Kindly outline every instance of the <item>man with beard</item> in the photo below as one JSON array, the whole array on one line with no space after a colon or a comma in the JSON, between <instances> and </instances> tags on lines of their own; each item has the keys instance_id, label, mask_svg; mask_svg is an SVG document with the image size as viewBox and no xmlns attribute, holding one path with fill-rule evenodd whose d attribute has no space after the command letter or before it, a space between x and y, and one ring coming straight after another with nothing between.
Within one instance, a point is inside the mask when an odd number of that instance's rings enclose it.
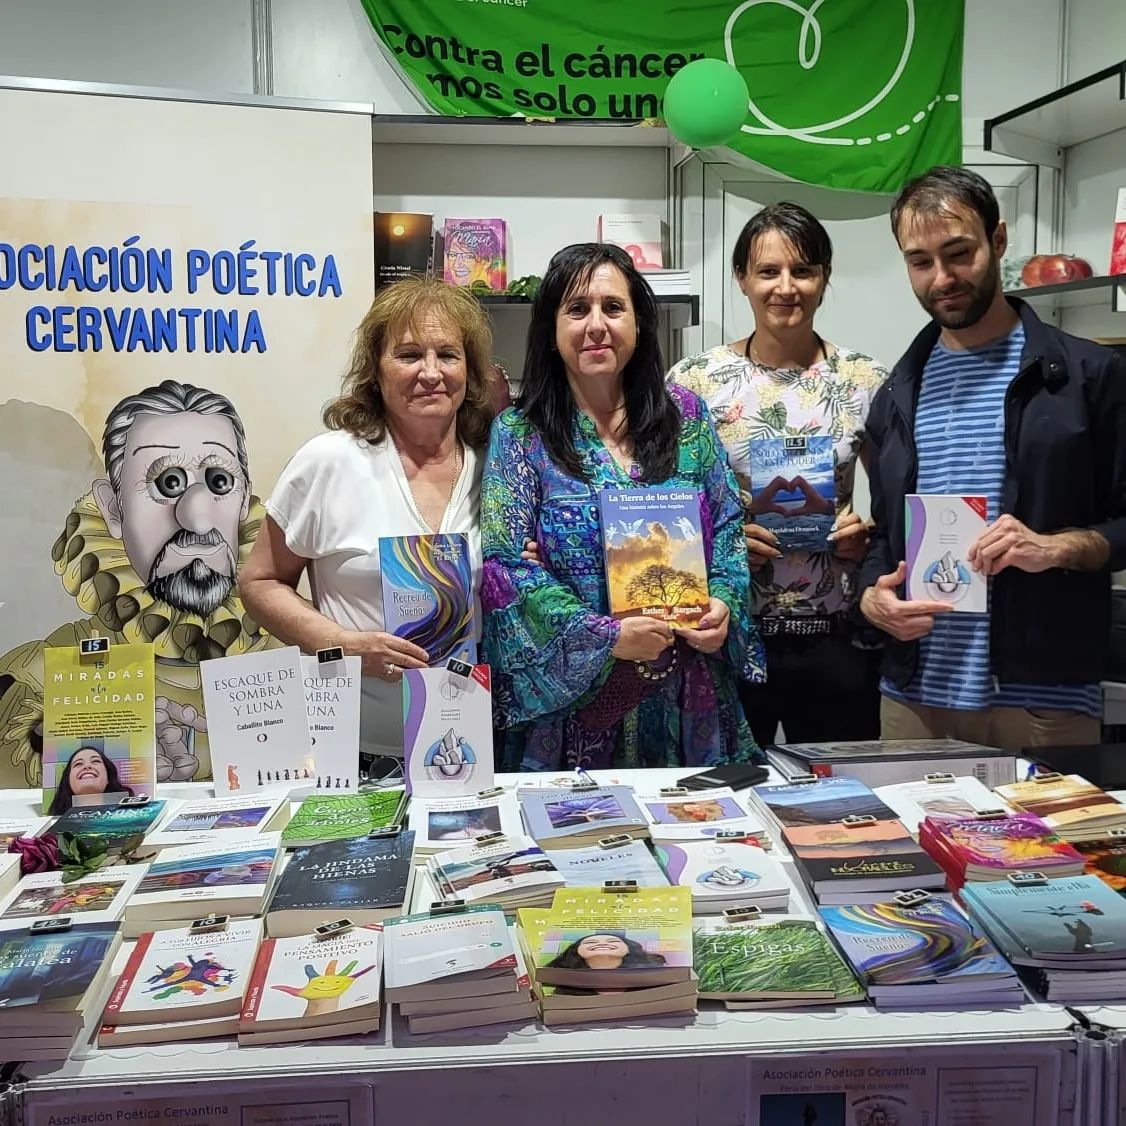
<instances>
[{"instance_id":1,"label":"man with beard","mask_svg":"<svg viewBox=\"0 0 1126 1126\"><path fill-rule=\"evenodd\" d=\"M1100 687L1109 644L1110 572L1126 567L1126 365L1109 350L1045 325L1024 302L1004 298L998 269L1008 238L988 182L963 168L938 167L905 185L892 207L892 223L913 290L933 322L918 335L873 403L868 429L874 531L861 573L861 610L871 623L889 634L882 686L882 735L888 739L947 737L1008 748L1099 742L1102 706ZM901 599L906 573L904 496L911 493L987 496L989 525L967 554L967 564L989 578L990 614L948 613L948 604Z\"/></svg>"},{"instance_id":2,"label":"man with beard","mask_svg":"<svg viewBox=\"0 0 1126 1126\"><path fill-rule=\"evenodd\" d=\"M230 400L216 392L169 380L119 401L106 418L102 446L106 472L76 504L52 552L56 573L90 619L63 625L43 641L31 641L0 658L0 782L38 785L41 770L43 647L73 645L95 633L117 641L153 643L156 661L157 778L163 782L210 778L210 763L198 664L203 659L256 651L275 644L247 615L234 589L238 565L254 541L262 515L261 504L252 496L243 425Z\"/></svg>"}]
</instances>

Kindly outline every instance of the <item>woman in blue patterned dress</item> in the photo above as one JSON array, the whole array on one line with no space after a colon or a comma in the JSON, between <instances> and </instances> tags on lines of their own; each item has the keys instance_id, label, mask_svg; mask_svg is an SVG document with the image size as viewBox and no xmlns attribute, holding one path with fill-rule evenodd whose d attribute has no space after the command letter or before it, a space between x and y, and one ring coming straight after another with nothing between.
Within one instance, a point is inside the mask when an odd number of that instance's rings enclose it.
<instances>
[{"instance_id":1,"label":"woman in blue patterned dress","mask_svg":"<svg viewBox=\"0 0 1126 1126\"><path fill-rule=\"evenodd\" d=\"M500 414L493 427L482 487L484 654L494 671L494 700L502 736L496 759L503 770L655 766L709 766L761 758L739 706L737 680L763 680L763 652L750 610L750 585L739 494L706 408L693 393L665 384L654 295L625 252L606 244L578 244L555 254L534 302L519 405ZM694 629L672 630L664 620L639 615L618 621L609 615L598 492L659 486L698 492L709 588L709 608ZM540 567L522 551L529 538L538 542Z\"/></svg>"}]
</instances>

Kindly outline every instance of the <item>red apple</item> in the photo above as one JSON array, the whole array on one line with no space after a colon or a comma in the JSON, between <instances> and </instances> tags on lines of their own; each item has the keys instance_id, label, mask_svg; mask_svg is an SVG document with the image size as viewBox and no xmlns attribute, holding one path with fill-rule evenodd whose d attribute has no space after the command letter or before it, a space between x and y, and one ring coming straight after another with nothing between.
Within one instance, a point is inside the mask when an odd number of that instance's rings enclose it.
<instances>
[{"instance_id":1,"label":"red apple","mask_svg":"<svg viewBox=\"0 0 1126 1126\"><path fill-rule=\"evenodd\" d=\"M1076 257L1071 259L1072 264L1075 276L1080 279L1093 277L1093 269L1089 262L1081 258Z\"/></svg>"},{"instance_id":2,"label":"red apple","mask_svg":"<svg viewBox=\"0 0 1126 1126\"><path fill-rule=\"evenodd\" d=\"M1021 275L1021 280L1024 286L1029 287L1035 287L1041 284L1040 273L1040 268L1045 259L1045 255L1034 255L1028 259L1022 268Z\"/></svg>"}]
</instances>

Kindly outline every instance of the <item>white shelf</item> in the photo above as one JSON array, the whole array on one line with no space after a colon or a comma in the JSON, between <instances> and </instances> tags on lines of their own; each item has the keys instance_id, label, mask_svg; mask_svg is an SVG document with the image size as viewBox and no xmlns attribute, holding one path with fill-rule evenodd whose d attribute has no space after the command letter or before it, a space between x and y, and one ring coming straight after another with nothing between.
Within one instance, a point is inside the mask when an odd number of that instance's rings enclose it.
<instances>
[{"instance_id":1,"label":"white shelf","mask_svg":"<svg viewBox=\"0 0 1126 1126\"><path fill-rule=\"evenodd\" d=\"M1108 276L1097 276L1070 282L1007 290L1005 295L1028 300L1050 298L1057 304L1066 307L1096 304L1110 300L1114 287L1126 287L1126 274Z\"/></svg>"},{"instance_id":2,"label":"white shelf","mask_svg":"<svg viewBox=\"0 0 1126 1126\"><path fill-rule=\"evenodd\" d=\"M1126 60L1087 76L984 122L984 149L1027 161L1062 168L1062 150L1126 128Z\"/></svg>"},{"instance_id":3,"label":"white shelf","mask_svg":"<svg viewBox=\"0 0 1126 1126\"><path fill-rule=\"evenodd\" d=\"M375 114L372 119L373 144L437 144L546 146L551 147L628 147L669 148L671 138L666 128L633 121L611 122L550 122L517 118L493 118L428 115L387 115Z\"/></svg>"}]
</instances>

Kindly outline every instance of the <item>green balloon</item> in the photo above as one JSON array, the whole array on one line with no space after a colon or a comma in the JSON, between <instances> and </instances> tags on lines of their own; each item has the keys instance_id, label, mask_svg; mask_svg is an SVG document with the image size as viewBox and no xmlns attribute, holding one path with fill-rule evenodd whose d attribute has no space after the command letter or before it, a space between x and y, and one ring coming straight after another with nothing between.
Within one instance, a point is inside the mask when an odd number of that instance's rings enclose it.
<instances>
[{"instance_id":1,"label":"green balloon","mask_svg":"<svg viewBox=\"0 0 1126 1126\"><path fill-rule=\"evenodd\" d=\"M723 144L739 131L747 116L749 97L746 82L736 68L721 59L707 58L691 62L677 72L670 81L665 92L663 109L664 119L672 135L689 147L700 148Z\"/></svg>"}]
</instances>

